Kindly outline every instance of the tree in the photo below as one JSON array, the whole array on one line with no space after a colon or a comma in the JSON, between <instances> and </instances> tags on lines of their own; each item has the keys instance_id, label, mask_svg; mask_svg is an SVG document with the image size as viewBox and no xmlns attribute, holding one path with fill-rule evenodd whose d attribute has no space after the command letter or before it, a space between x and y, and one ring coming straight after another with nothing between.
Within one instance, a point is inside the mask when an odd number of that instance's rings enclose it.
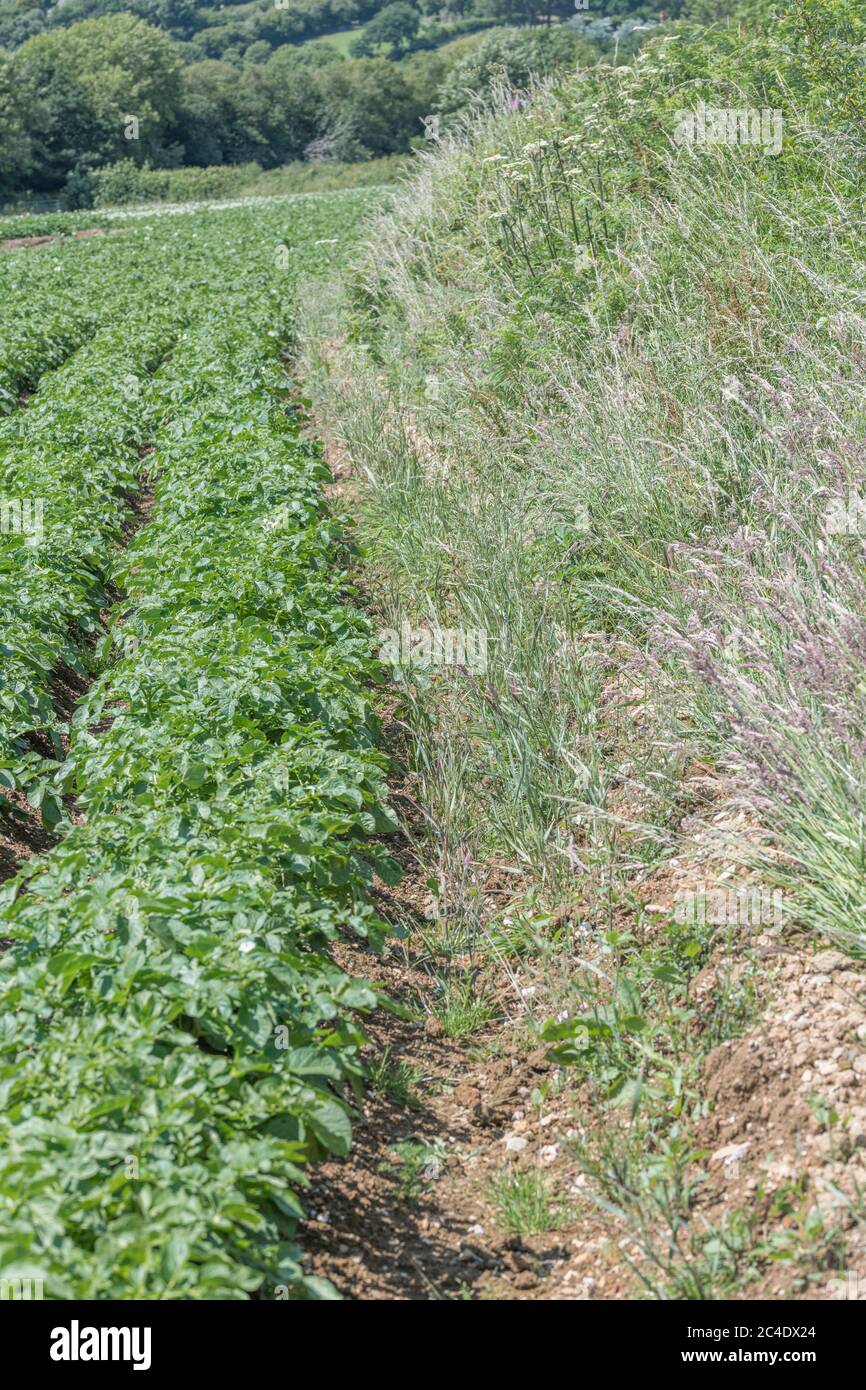
<instances>
[{"instance_id":1,"label":"tree","mask_svg":"<svg viewBox=\"0 0 866 1390\"><path fill-rule=\"evenodd\" d=\"M425 115L433 111L438 92L451 64L450 55L437 50L416 52L402 61L400 67L400 71L408 85L415 101ZM420 125L415 134L421 135Z\"/></svg>"},{"instance_id":2,"label":"tree","mask_svg":"<svg viewBox=\"0 0 866 1390\"><path fill-rule=\"evenodd\" d=\"M0 198L5 199L22 188L32 169L34 152L28 116L38 122L40 118L37 108L36 92L29 81L24 91L13 57L0 49Z\"/></svg>"},{"instance_id":3,"label":"tree","mask_svg":"<svg viewBox=\"0 0 866 1390\"><path fill-rule=\"evenodd\" d=\"M0 48L14 49L31 37L41 32L45 26L45 17L43 9L37 0L0 0Z\"/></svg>"},{"instance_id":4,"label":"tree","mask_svg":"<svg viewBox=\"0 0 866 1390\"><path fill-rule=\"evenodd\" d=\"M245 51L244 56L245 63L258 65L266 63L271 55L271 46L266 40L259 40L250 45Z\"/></svg>"},{"instance_id":5,"label":"tree","mask_svg":"<svg viewBox=\"0 0 866 1390\"><path fill-rule=\"evenodd\" d=\"M459 112L487 99L495 82L504 78L514 89L526 88L531 80L574 64L581 58L593 59L593 51L574 29L561 26L543 32L514 29L496 29L489 31L479 43L455 63L442 84L437 104L438 110L444 113Z\"/></svg>"},{"instance_id":6,"label":"tree","mask_svg":"<svg viewBox=\"0 0 866 1390\"><path fill-rule=\"evenodd\" d=\"M14 56L15 70L20 79L43 93L41 127L33 134L37 179L42 187L58 187L76 165L87 167L125 157L139 162L164 162L171 141L180 100L180 61L170 37L130 14L116 14L74 25L63 31L46 32L26 42Z\"/></svg>"},{"instance_id":7,"label":"tree","mask_svg":"<svg viewBox=\"0 0 866 1390\"><path fill-rule=\"evenodd\" d=\"M314 77L316 73L332 65L341 66L346 60L334 44L323 40L298 46L284 45L274 53L266 66L267 76L284 116L283 159L300 159L309 145L323 133L326 121L322 96Z\"/></svg>"},{"instance_id":8,"label":"tree","mask_svg":"<svg viewBox=\"0 0 866 1390\"><path fill-rule=\"evenodd\" d=\"M63 188L63 205L68 210L75 210L92 208L94 200L94 186L93 175L78 165L69 173Z\"/></svg>"},{"instance_id":9,"label":"tree","mask_svg":"<svg viewBox=\"0 0 866 1390\"><path fill-rule=\"evenodd\" d=\"M411 137L419 131L422 109L397 65L384 58L350 60L323 68L314 77L322 102L325 131L337 141L336 157L366 158L409 150Z\"/></svg>"},{"instance_id":10,"label":"tree","mask_svg":"<svg viewBox=\"0 0 866 1390\"><path fill-rule=\"evenodd\" d=\"M179 125L188 163L209 164L256 162L271 168L286 157L290 146L288 115L270 71L270 64L249 66L239 73L232 65L211 59L189 66L185 74L185 87Z\"/></svg>"},{"instance_id":11,"label":"tree","mask_svg":"<svg viewBox=\"0 0 866 1390\"><path fill-rule=\"evenodd\" d=\"M351 45L351 51L355 57L369 57L384 48L390 57L405 53L411 47L417 36L421 17L418 10L404 0L396 0L379 12L366 26L363 32Z\"/></svg>"}]
</instances>

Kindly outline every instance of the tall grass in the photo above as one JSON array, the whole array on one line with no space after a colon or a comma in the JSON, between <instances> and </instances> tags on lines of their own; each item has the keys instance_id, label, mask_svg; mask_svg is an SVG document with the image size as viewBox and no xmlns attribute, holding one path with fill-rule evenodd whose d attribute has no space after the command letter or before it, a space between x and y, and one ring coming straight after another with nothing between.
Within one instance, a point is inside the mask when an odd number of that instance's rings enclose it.
<instances>
[{"instance_id":1,"label":"tall grass","mask_svg":"<svg viewBox=\"0 0 866 1390\"><path fill-rule=\"evenodd\" d=\"M784 1230L764 1240L752 1218L730 1209L719 1226L702 1224L696 1198L704 1177L694 1126L706 1109L701 1070L705 1053L755 1023L768 965L739 924L699 929L652 917L640 881L689 868L688 812L702 795L736 800L750 830L738 852L775 888L796 923L860 956L866 948L866 569L864 128L861 116L791 20L753 44L735 27L652 41L631 67L593 69L500 102L428 156L373 227L363 257L330 299L309 304L302 332L318 413L355 463L351 499L370 602L385 626L480 628L487 632L487 670L403 663L397 677L417 849L435 887L438 915L423 941L453 956L478 945L504 962L524 1032L557 1015L543 1034L582 1081L577 1152L596 1199L630 1239L636 1275L654 1297L729 1296L753 1283L777 1235L810 1278L831 1259ZM782 111L782 153L750 145L693 148L673 141L679 112L697 104ZM710 959L716 972L710 1024L696 1029L689 980ZM540 988L527 1003L527 969Z\"/></svg>"},{"instance_id":2,"label":"tall grass","mask_svg":"<svg viewBox=\"0 0 866 1390\"><path fill-rule=\"evenodd\" d=\"M714 56L722 77L701 85L671 42L652 43L631 68L600 69L536 91L520 111L510 99L431 155L374 228L365 255L332 311L306 330L321 403L356 463L362 534L385 627L404 621L486 630L488 670L409 673L404 685L418 793L441 857L456 865L497 858L556 894L642 874L674 840L683 805L683 774L696 759L725 771L778 839L775 860L811 926L857 950L864 948L864 593L862 541L827 522L855 508L864 477L862 372L866 349L861 132L853 124L815 125L806 75L789 88L790 69L766 41L738 58L725 35L708 39L700 74ZM784 111L785 145L778 158L757 147L679 148L672 142L673 111L701 98L730 106L772 102Z\"/></svg>"}]
</instances>

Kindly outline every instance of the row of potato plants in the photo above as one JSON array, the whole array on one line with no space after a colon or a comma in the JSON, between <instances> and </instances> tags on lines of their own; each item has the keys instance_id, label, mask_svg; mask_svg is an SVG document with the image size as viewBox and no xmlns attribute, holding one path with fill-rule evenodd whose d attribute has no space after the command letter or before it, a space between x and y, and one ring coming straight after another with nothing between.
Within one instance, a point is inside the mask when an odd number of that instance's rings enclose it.
<instances>
[{"instance_id":1,"label":"row of potato plants","mask_svg":"<svg viewBox=\"0 0 866 1390\"><path fill-rule=\"evenodd\" d=\"M377 671L368 624L346 601L345 580L335 565L337 536L322 507L325 467L295 420L276 350L284 335L285 283L262 274L236 278L194 316L149 386L142 408L154 446L155 505L148 521L116 556L112 576L124 597L113 608L95 654L102 668L72 720L70 748L55 780L56 795L74 794L79 812L48 856L30 861L0 893L0 934L12 943L0 960L0 1277L41 1278L47 1298L168 1298L319 1297L330 1290L304 1275L294 1239L306 1169L325 1152L345 1154L352 1136L347 1099L360 1082L362 1036L354 1011L374 1005L375 991L335 967L327 943L341 929L376 937L383 929L368 899L372 873L392 876L386 852L374 838L392 829L367 687ZM321 234L322 209L299 218L294 236Z\"/></svg>"},{"instance_id":2,"label":"row of potato plants","mask_svg":"<svg viewBox=\"0 0 866 1390\"><path fill-rule=\"evenodd\" d=\"M129 314L130 338L119 337L115 326L102 330L58 369L47 374L27 407L0 420L0 655L0 785L25 792L50 827L62 814L49 782L51 766L26 740L28 732L43 728L61 753L51 686L53 674L63 666L85 676L87 637L96 630L100 610L106 605L105 574L112 548L120 539L141 462L137 445L142 436L142 381L170 347L175 331L172 311Z\"/></svg>"},{"instance_id":3,"label":"row of potato plants","mask_svg":"<svg viewBox=\"0 0 866 1390\"><path fill-rule=\"evenodd\" d=\"M36 316L31 309L25 315L5 316L0 328L0 416L17 407L24 388L32 388L45 372L57 366L84 341L93 322L88 316L78 317L65 312Z\"/></svg>"},{"instance_id":4,"label":"row of potato plants","mask_svg":"<svg viewBox=\"0 0 866 1390\"><path fill-rule=\"evenodd\" d=\"M190 317L221 296L244 262L258 284L280 288L279 251L283 226L271 209L257 226L249 217L184 219L178 225L145 223L118 237L60 243L31 252L21 250L0 256L0 288L3 292L6 328L0 331L0 387L6 381L7 406L22 384L38 385L27 406L0 419L0 788L24 794L52 830L62 811L49 780L53 765L34 747L29 735L41 730L59 755L62 727L52 700L52 676L61 668L87 675L90 643L106 601L104 580L111 553L129 520L128 502L142 467L138 446L147 442L148 427L142 416L149 376ZM23 814L0 796L0 823ZM293 215L303 224L305 209ZM305 213L314 226L318 214Z\"/></svg>"},{"instance_id":5,"label":"row of potato plants","mask_svg":"<svg viewBox=\"0 0 866 1390\"><path fill-rule=\"evenodd\" d=\"M170 348L197 293L203 255L188 255L167 265L163 247L145 230L136 237L67 244L0 255L0 281L7 310L0 336L0 414L23 385L35 388L24 409L13 409L0 422L0 792L23 793L49 829L56 829L63 811L50 778L62 753L64 725L55 706L53 687L57 673L89 674L91 646L107 597L105 580L113 549L121 542L141 466L139 447L147 432L142 415L149 375ZM0 796L0 824L25 818L13 797ZM54 759L44 756L46 744L53 745Z\"/></svg>"},{"instance_id":6,"label":"row of potato plants","mask_svg":"<svg viewBox=\"0 0 866 1390\"><path fill-rule=\"evenodd\" d=\"M17 407L23 391L33 389L47 372L60 366L71 354L98 331L123 314L131 298L128 259L113 243L99 243L82 247L78 244L80 271L73 277L67 276L63 247L45 246L0 253L0 303L4 307L0 324L0 417Z\"/></svg>"}]
</instances>

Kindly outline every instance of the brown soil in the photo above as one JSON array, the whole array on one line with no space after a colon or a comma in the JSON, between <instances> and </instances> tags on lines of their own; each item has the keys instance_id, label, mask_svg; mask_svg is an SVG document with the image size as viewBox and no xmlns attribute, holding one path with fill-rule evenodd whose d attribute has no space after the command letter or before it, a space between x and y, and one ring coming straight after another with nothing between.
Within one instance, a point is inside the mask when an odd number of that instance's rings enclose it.
<instances>
[{"instance_id":1,"label":"brown soil","mask_svg":"<svg viewBox=\"0 0 866 1390\"><path fill-rule=\"evenodd\" d=\"M38 811L29 806L23 793L0 787L0 797L12 810L11 814L4 810L0 816L0 883L13 875L25 860L48 849L53 842L51 835L43 828Z\"/></svg>"},{"instance_id":2,"label":"brown soil","mask_svg":"<svg viewBox=\"0 0 866 1390\"><path fill-rule=\"evenodd\" d=\"M89 238L98 236L119 234L128 230L128 227L118 226L108 228L100 227L95 227L84 229L76 229L72 234L78 238Z\"/></svg>"},{"instance_id":3,"label":"brown soil","mask_svg":"<svg viewBox=\"0 0 866 1390\"><path fill-rule=\"evenodd\" d=\"M50 235L9 238L0 244L0 251L12 251L22 249L35 249L52 243L58 240L58 236ZM128 228L120 226L107 228L99 227L73 230L72 235L78 238L88 238L125 232Z\"/></svg>"},{"instance_id":4,"label":"brown soil","mask_svg":"<svg viewBox=\"0 0 866 1390\"><path fill-rule=\"evenodd\" d=\"M127 499L129 513L124 523L124 545L128 544L132 538L148 521L155 505L154 481L147 472L141 472L138 478L138 490ZM154 453L156 447L151 444L138 446L139 457L143 459Z\"/></svg>"},{"instance_id":5,"label":"brown soil","mask_svg":"<svg viewBox=\"0 0 866 1390\"><path fill-rule=\"evenodd\" d=\"M621 1295L632 1279L614 1244L575 1181L565 1138L573 1125L573 1098L566 1091L535 1106L531 1093L554 1075L543 1047L521 1052L506 1046L512 1002L507 982L499 982L503 1019L469 1038L450 1039L430 1009L437 987L427 959L411 940L391 944L382 958L375 958L359 944L342 941L334 954L344 970L375 980L413 1013L408 1021L382 1009L369 1022L369 1063L388 1055L414 1072L409 1103L368 1087L356 1118L353 1148L348 1159L330 1161L316 1168L303 1242L307 1272L328 1278L345 1298L356 1300L579 1299ZM552 1209L560 1213L557 1229L540 1234L516 1235L504 1228L490 1189L493 1183L517 1169L541 1170L549 1187ZM420 927L427 886L412 873L381 905L385 916L413 915ZM395 1146L420 1141L428 1145L429 1160L414 1180L408 1179Z\"/></svg>"},{"instance_id":6,"label":"brown soil","mask_svg":"<svg viewBox=\"0 0 866 1390\"><path fill-rule=\"evenodd\" d=\"M51 848L56 839L43 825L39 811L30 806L22 792L0 787L0 797L13 809L11 813L0 814L0 882L12 877L24 861ZM77 703L87 688L87 680L62 662L52 673L49 684L56 718L62 722L68 721ZM33 730L27 736L27 743L43 757L52 759L57 756L49 736L42 730ZM68 748L68 735L62 734L59 739L64 753Z\"/></svg>"},{"instance_id":7,"label":"brown soil","mask_svg":"<svg viewBox=\"0 0 866 1390\"><path fill-rule=\"evenodd\" d=\"M13 238L4 241L0 246L0 250L5 251L11 251L21 249L33 249L50 243L56 239L54 236L33 236L29 237Z\"/></svg>"},{"instance_id":8,"label":"brown soil","mask_svg":"<svg viewBox=\"0 0 866 1390\"><path fill-rule=\"evenodd\" d=\"M862 1203L866 1193L866 975L862 964L834 949L817 950L808 938L794 943L767 945L773 975L768 1006L760 1021L742 1036L724 1042L706 1057L703 1089L713 1108L698 1130L698 1142L709 1150L711 1182L702 1196L701 1210L711 1221L731 1208L750 1211L765 1232L793 1239L813 1207L823 1215L824 1235L816 1243L809 1282L803 1284L802 1270L783 1259L775 1265L752 1296L829 1297L839 1268L866 1271L866 1225Z\"/></svg>"}]
</instances>

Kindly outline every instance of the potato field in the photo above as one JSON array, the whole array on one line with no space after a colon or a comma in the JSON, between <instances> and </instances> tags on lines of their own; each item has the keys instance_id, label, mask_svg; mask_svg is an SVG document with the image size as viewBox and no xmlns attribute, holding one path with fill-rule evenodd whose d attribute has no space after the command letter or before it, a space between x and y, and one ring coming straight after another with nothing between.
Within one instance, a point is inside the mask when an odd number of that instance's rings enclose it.
<instances>
[{"instance_id":1,"label":"potato field","mask_svg":"<svg viewBox=\"0 0 866 1390\"><path fill-rule=\"evenodd\" d=\"M336 535L322 508L323 463L300 429L298 404L281 357L290 341L298 280L335 261L365 208L365 196L347 193L261 208L148 220L96 238L70 239L0 259L0 293L9 307L0 338L0 494L5 502L0 554L0 834L9 845L0 915L0 1277L43 1280L54 1298L269 1298L321 1293L301 1276L293 1240L306 1166L323 1152L345 1153L351 1126L339 1093L359 1077L359 1031L354 1012L374 999L330 962L321 947L339 924L366 936L378 929L366 892L378 851L370 839L390 825L364 684L372 666L367 623L347 604Z\"/></svg>"}]
</instances>

